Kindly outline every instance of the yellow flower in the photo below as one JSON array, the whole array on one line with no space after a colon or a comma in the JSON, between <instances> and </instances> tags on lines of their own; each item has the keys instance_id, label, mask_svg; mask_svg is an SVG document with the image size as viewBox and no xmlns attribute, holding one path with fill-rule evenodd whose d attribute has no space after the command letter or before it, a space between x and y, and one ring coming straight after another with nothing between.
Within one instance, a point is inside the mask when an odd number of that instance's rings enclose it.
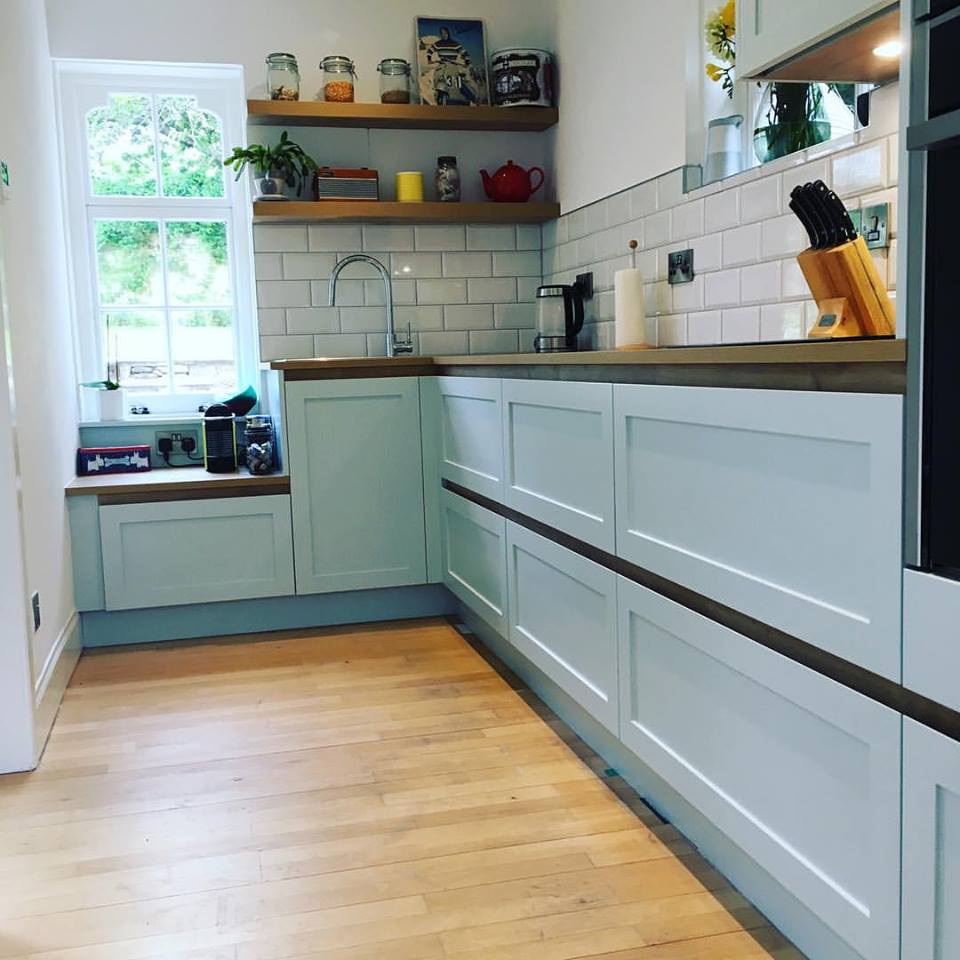
<instances>
[{"instance_id":1,"label":"yellow flower","mask_svg":"<svg viewBox=\"0 0 960 960\"><path fill-rule=\"evenodd\" d=\"M726 28L729 36L733 36L736 28L736 0L728 0L720 11L720 18Z\"/></svg>"},{"instance_id":2,"label":"yellow flower","mask_svg":"<svg viewBox=\"0 0 960 960\"><path fill-rule=\"evenodd\" d=\"M722 70L721 67L713 63L708 63L705 68L706 74L711 81L718 81L722 74Z\"/></svg>"}]
</instances>

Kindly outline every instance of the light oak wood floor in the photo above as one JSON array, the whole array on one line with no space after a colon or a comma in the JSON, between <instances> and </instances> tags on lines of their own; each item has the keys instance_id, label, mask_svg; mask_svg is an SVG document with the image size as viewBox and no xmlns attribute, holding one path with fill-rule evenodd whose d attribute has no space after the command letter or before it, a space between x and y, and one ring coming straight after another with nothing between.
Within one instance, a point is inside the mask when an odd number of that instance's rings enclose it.
<instances>
[{"instance_id":1,"label":"light oak wood floor","mask_svg":"<svg viewBox=\"0 0 960 960\"><path fill-rule=\"evenodd\" d=\"M258 638L89 652L80 661L38 772L0 779L0 958L42 957L46 960L440 960L562 960L583 957L611 960L795 960L801 956L757 912L518 683L504 678L446 621L415 621Z\"/></svg>"}]
</instances>

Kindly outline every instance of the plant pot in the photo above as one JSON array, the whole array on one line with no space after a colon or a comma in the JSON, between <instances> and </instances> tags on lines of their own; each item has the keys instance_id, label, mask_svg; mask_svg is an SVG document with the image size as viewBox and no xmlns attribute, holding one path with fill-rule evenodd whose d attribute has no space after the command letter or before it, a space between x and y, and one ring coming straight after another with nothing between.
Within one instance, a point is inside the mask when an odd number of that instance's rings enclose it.
<instances>
[{"instance_id":1,"label":"plant pot","mask_svg":"<svg viewBox=\"0 0 960 960\"><path fill-rule=\"evenodd\" d=\"M275 177L267 177L263 178L256 178L254 181L257 193L256 199L270 201L284 201L288 199L285 193L286 183L284 179Z\"/></svg>"},{"instance_id":2,"label":"plant pot","mask_svg":"<svg viewBox=\"0 0 960 960\"><path fill-rule=\"evenodd\" d=\"M114 390L98 390L99 416L100 421L113 421L125 419L127 411L126 398L126 391L122 388Z\"/></svg>"}]
</instances>

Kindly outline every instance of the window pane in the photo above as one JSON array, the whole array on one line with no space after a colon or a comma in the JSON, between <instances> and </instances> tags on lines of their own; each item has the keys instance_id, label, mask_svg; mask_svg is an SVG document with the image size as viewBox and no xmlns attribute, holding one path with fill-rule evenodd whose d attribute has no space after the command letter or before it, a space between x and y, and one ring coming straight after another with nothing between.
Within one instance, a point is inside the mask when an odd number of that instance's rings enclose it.
<instances>
[{"instance_id":1,"label":"window pane","mask_svg":"<svg viewBox=\"0 0 960 960\"><path fill-rule=\"evenodd\" d=\"M174 392L211 392L219 396L231 393L237 389L233 323L231 310L180 310L170 312L173 325Z\"/></svg>"},{"instance_id":2,"label":"window pane","mask_svg":"<svg viewBox=\"0 0 960 960\"><path fill-rule=\"evenodd\" d=\"M150 97L140 95L112 94L109 106L92 109L87 117L87 145L92 195L97 196L156 196L157 189L153 118Z\"/></svg>"},{"instance_id":3,"label":"window pane","mask_svg":"<svg viewBox=\"0 0 960 960\"><path fill-rule=\"evenodd\" d=\"M225 305L231 302L226 223L222 221L167 221L166 225L168 298L172 305Z\"/></svg>"},{"instance_id":4,"label":"window pane","mask_svg":"<svg viewBox=\"0 0 960 960\"><path fill-rule=\"evenodd\" d=\"M159 241L159 225L157 221L145 220L96 220L95 228L99 302L101 306L116 305L163 305L163 294Z\"/></svg>"},{"instance_id":5,"label":"window pane","mask_svg":"<svg viewBox=\"0 0 960 960\"><path fill-rule=\"evenodd\" d=\"M187 96L158 96L157 103L163 195L170 197L224 197L222 126L217 115L199 109L196 98Z\"/></svg>"},{"instance_id":6,"label":"window pane","mask_svg":"<svg viewBox=\"0 0 960 960\"><path fill-rule=\"evenodd\" d=\"M136 391L158 393L169 391L167 342L164 312L159 310L144 311L103 311L101 319L106 356L104 366L117 364L119 368L119 381L122 386Z\"/></svg>"}]
</instances>

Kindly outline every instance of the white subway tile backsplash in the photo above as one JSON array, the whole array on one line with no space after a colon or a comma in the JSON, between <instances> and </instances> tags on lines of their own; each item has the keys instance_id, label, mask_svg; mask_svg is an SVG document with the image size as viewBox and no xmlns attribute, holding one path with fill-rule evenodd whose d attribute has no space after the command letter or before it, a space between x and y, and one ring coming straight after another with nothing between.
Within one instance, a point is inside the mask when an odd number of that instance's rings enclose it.
<instances>
[{"instance_id":1,"label":"white subway tile backsplash","mask_svg":"<svg viewBox=\"0 0 960 960\"><path fill-rule=\"evenodd\" d=\"M614 227L625 223L631 219L630 195L629 191L624 191L607 198L604 202L607 208L607 221L608 227Z\"/></svg>"},{"instance_id":2,"label":"white subway tile backsplash","mask_svg":"<svg viewBox=\"0 0 960 960\"><path fill-rule=\"evenodd\" d=\"M409 226L393 225L378 225L374 224L362 226L364 252L371 251L414 251L414 235L413 228Z\"/></svg>"},{"instance_id":3,"label":"white subway tile backsplash","mask_svg":"<svg viewBox=\"0 0 960 960\"><path fill-rule=\"evenodd\" d=\"M781 271L782 276L781 285L781 298L788 300L809 298L810 291L799 265L796 259L791 258L783 261Z\"/></svg>"},{"instance_id":4,"label":"white subway tile backsplash","mask_svg":"<svg viewBox=\"0 0 960 960\"><path fill-rule=\"evenodd\" d=\"M466 229L466 244L468 250L512 250L516 248L516 231L514 225L468 225Z\"/></svg>"},{"instance_id":5,"label":"white subway tile backsplash","mask_svg":"<svg viewBox=\"0 0 960 960\"><path fill-rule=\"evenodd\" d=\"M735 188L723 190L705 199L705 229L710 232L720 231L739 225L740 221L739 210L740 191Z\"/></svg>"},{"instance_id":6,"label":"white subway tile backsplash","mask_svg":"<svg viewBox=\"0 0 960 960\"><path fill-rule=\"evenodd\" d=\"M781 291L780 261L770 261L762 263L743 267L741 271L741 303L748 304L776 301L780 299Z\"/></svg>"},{"instance_id":7,"label":"white subway tile backsplash","mask_svg":"<svg viewBox=\"0 0 960 960\"><path fill-rule=\"evenodd\" d=\"M516 353L518 349L518 334L516 330L502 330L480 331L471 330L469 334L469 348L471 353L481 354Z\"/></svg>"},{"instance_id":8,"label":"white subway tile backsplash","mask_svg":"<svg viewBox=\"0 0 960 960\"><path fill-rule=\"evenodd\" d=\"M288 334L301 334L334 333L340 332L338 308L322 307L307 307L303 308L287 308L286 313L286 326Z\"/></svg>"},{"instance_id":9,"label":"white subway tile backsplash","mask_svg":"<svg viewBox=\"0 0 960 960\"><path fill-rule=\"evenodd\" d=\"M283 276L285 280L311 280L320 277L329 276L336 263L336 255L332 253L286 253L282 254Z\"/></svg>"},{"instance_id":10,"label":"white subway tile backsplash","mask_svg":"<svg viewBox=\"0 0 960 960\"><path fill-rule=\"evenodd\" d=\"M494 325L494 308L492 304L448 305L444 307L444 329L451 330L492 329Z\"/></svg>"},{"instance_id":11,"label":"white subway tile backsplash","mask_svg":"<svg viewBox=\"0 0 960 960\"><path fill-rule=\"evenodd\" d=\"M586 208L581 208L570 213L567 217L567 240L574 241L587 234L587 219Z\"/></svg>"},{"instance_id":12,"label":"white subway tile backsplash","mask_svg":"<svg viewBox=\"0 0 960 960\"><path fill-rule=\"evenodd\" d=\"M762 241L761 250L764 258L779 258L796 255L808 246L809 239L798 219L792 214L763 222L762 227Z\"/></svg>"},{"instance_id":13,"label":"white subway tile backsplash","mask_svg":"<svg viewBox=\"0 0 960 960\"><path fill-rule=\"evenodd\" d=\"M384 330L386 323L384 310L379 307L344 307L339 309L340 317L340 330L344 333L370 333Z\"/></svg>"},{"instance_id":14,"label":"white subway tile backsplash","mask_svg":"<svg viewBox=\"0 0 960 960\"><path fill-rule=\"evenodd\" d=\"M825 158L814 162L801 164L784 171L782 175L782 199L785 212L794 187L819 180L823 181L830 187L829 163Z\"/></svg>"},{"instance_id":15,"label":"white subway tile backsplash","mask_svg":"<svg viewBox=\"0 0 960 960\"><path fill-rule=\"evenodd\" d=\"M299 225L286 225L264 224L254 225L254 251L259 252L294 252L307 250L307 227Z\"/></svg>"},{"instance_id":16,"label":"white subway tile backsplash","mask_svg":"<svg viewBox=\"0 0 960 960\"><path fill-rule=\"evenodd\" d=\"M468 291L468 299L470 303L492 303L517 302L517 283L515 278L496 278L484 279L467 279Z\"/></svg>"},{"instance_id":17,"label":"white subway tile backsplash","mask_svg":"<svg viewBox=\"0 0 960 960\"><path fill-rule=\"evenodd\" d=\"M308 358L314 356L314 340L312 336L285 336L260 336L260 352L262 361L268 361L299 358Z\"/></svg>"},{"instance_id":18,"label":"white subway tile backsplash","mask_svg":"<svg viewBox=\"0 0 960 960\"><path fill-rule=\"evenodd\" d=\"M595 233L581 238L577 241L576 258L577 265L582 265L590 263L597 259L597 239Z\"/></svg>"},{"instance_id":19,"label":"white subway tile backsplash","mask_svg":"<svg viewBox=\"0 0 960 960\"><path fill-rule=\"evenodd\" d=\"M463 279L444 279L442 280L417 280L417 304L423 304L467 303L467 281Z\"/></svg>"},{"instance_id":20,"label":"white subway tile backsplash","mask_svg":"<svg viewBox=\"0 0 960 960\"><path fill-rule=\"evenodd\" d=\"M518 278L517 282L518 288L518 301L523 302L534 302L536 298L536 294L538 289L541 284L541 276L527 278Z\"/></svg>"},{"instance_id":21,"label":"white subway tile backsplash","mask_svg":"<svg viewBox=\"0 0 960 960\"><path fill-rule=\"evenodd\" d=\"M258 306L266 308L309 306L311 304L310 285L308 281L282 281L257 281L257 292Z\"/></svg>"},{"instance_id":22,"label":"white subway tile backsplash","mask_svg":"<svg viewBox=\"0 0 960 960\"><path fill-rule=\"evenodd\" d=\"M441 253L414 253L404 252L391 254L389 266L392 277L399 280L407 279L438 278L443 275L441 267ZM444 256L455 256L458 254L445 254Z\"/></svg>"},{"instance_id":23,"label":"white subway tile backsplash","mask_svg":"<svg viewBox=\"0 0 960 960\"><path fill-rule=\"evenodd\" d=\"M656 180L650 180L633 187L628 191L630 211L630 220L636 220L650 215L657 211L657 187Z\"/></svg>"},{"instance_id":24,"label":"white subway tile backsplash","mask_svg":"<svg viewBox=\"0 0 960 960\"><path fill-rule=\"evenodd\" d=\"M687 319L686 314L660 316L658 320L658 345L664 347L685 345L687 341Z\"/></svg>"},{"instance_id":25,"label":"white subway tile backsplash","mask_svg":"<svg viewBox=\"0 0 960 960\"><path fill-rule=\"evenodd\" d=\"M832 161L833 188L839 196L843 198L859 193L877 190L887 186L888 154L888 143L884 140L835 156Z\"/></svg>"},{"instance_id":26,"label":"white subway tile backsplash","mask_svg":"<svg viewBox=\"0 0 960 960\"><path fill-rule=\"evenodd\" d=\"M355 281L363 284L364 292L364 299L362 303L349 304L340 300L340 286L338 282L338 305L349 306L363 305L372 306L384 306L385 302L384 287L381 280L368 279L361 281ZM414 279L393 279L391 283L394 305L407 305L416 303L416 287Z\"/></svg>"},{"instance_id":27,"label":"white subway tile backsplash","mask_svg":"<svg viewBox=\"0 0 960 960\"><path fill-rule=\"evenodd\" d=\"M721 328L721 342L732 343L755 342L759 339L760 327L760 308L756 306L730 309L722 311Z\"/></svg>"},{"instance_id":28,"label":"white subway tile backsplash","mask_svg":"<svg viewBox=\"0 0 960 960\"><path fill-rule=\"evenodd\" d=\"M364 281L359 279L342 279L338 279L336 294L337 306L363 306L366 302ZM310 282L311 296L311 305L325 307L329 305L329 282L325 280L315 280ZM380 280L375 281L383 286Z\"/></svg>"},{"instance_id":29,"label":"white subway tile backsplash","mask_svg":"<svg viewBox=\"0 0 960 960\"><path fill-rule=\"evenodd\" d=\"M643 225L643 246L647 249L664 245L670 241L671 220L670 211L666 210L652 215L645 219Z\"/></svg>"},{"instance_id":30,"label":"white subway tile backsplash","mask_svg":"<svg viewBox=\"0 0 960 960\"><path fill-rule=\"evenodd\" d=\"M414 332L439 330L443 330L443 312L445 308L440 305L421 305L409 306L405 305L395 308L395 323L398 330L405 331L408 325Z\"/></svg>"},{"instance_id":31,"label":"white subway tile backsplash","mask_svg":"<svg viewBox=\"0 0 960 960\"><path fill-rule=\"evenodd\" d=\"M504 252L494 252L493 257L493 276L536 277L541 277L541 257L539 251L525 251L516 253Z\"/></svg>"},{"instance_id":32,"label":"white subway tile backsplash","mask_svg":"<svg viewBox=\"0 0 960 960\"><path fill-rule=\"evenodd\" d=\"M321 252L342 252L353 253L360 252L362 248L362 238L361 227L357 225L318 225L309 227L309 250Z\"/></svg>"},{"instance_id":33,"label":"white subway tile backsplash","mask_svg":"<svg viewBox=\"0 0 960 960\"><path fill-rule=\"evenodd\" d=\"M719 310L692 313L688 315L687 324L687 344L715 344L721 342L721 314Z\"/></svg>"},{"instance_id":34,"label":"white subway tile backsplash","mask_svg":"<svg viewBox=\"0 0 960 960\"><path fill-rule=\"evenodd\" d=\"M683 168L678 168L656 178L657 194L657 203L658 209L663 210L678 205L686 199L683 190Z\"/></svg>"},{"instance_id":35,"label":"white subway tile backsplash","mask_svg":"<svg viewBox=\"0 0 960 960\"><path fill-rule=\"evenodd\" d=\"M658 281L653 283L644 284L644 296L645 312L647 316L654 316L672 313L672 288L666 281Z\"/></svg>"},{"instance_id":36,"label":"white subway tile backsplash","mask_svg":"<svg viewBox=\"0 0 960 960\"><path fill-rule=\"evenodd\" d=\"M706 274L704 286L704 304L706 308L713 308L733 306L738 305L740 301L740 271L735 269Z\"/></svg>"},{"instance_id":37,"label":"white subway tile backsplash","mask_svg":"<svg viewBox=\"0 0 960 960\"><path fill-rule=\"evenodd\" d=\"M468 332L424 332L419 335L419 344L421 353L426 356L461 355L470 353Z\"/></svg>"},{"instance_id":38,"label":"white subway tile backsplash","mask_svg":"<svg viewBox=\"0 0 960 960\"><path fill-rule=\"evenodd\" d=\"M497 304L493 306L495 324L496 328L518 329L535 327L536 317L536 305L531 303Z\"/></svg>"},{"instance_id":39,"label":"white subway tile backsplash","mask_svg":"<svg viewBox=\"0 0 960 960\"><path fill-rule=\"evenodd\" d=\"M363 334L321 334L313 337L313 355L320 357L348 357L365 356L367 348L367 337Z\"/></svg>"},{"instance_id":40,"label":"white subway tile backsplash","mask_svg":"<svg viewBox=\"0 0 960 960\"><path fill-rule=\"evenodd\" d=\"M257 253L255 256L255 280L278 280L283 278L282 263L282 255L278 253Z\"/></svg>"},{"instance_id":41,"label":"white subway tile backsplash","mask_svg":"<svg viewBox=\"0 0 960 960\"><path fill-rule=\"evenodd\" d=\"M261 336L266 336L281 335L286 333L285 310L281 308L265 308L259 310L258 316L259 324L259 332Z\"/></svg>"},{"instance_id":42,"label":"white subway tile backsplash","mask_svg":"<svg viewBox=\"0 0 960 960\"><path fill-rule=\"evenodd\" d=\"M587 233L595 235L608 227L606 199L591 204L585 208L587 218L586 223Z\"/></svg>"},{"instance_id":43,"label":"white subway tile backsplash","mask_svg":"<svg viewBox=\"0 0 960 960\"><path fill-rule=\"evenodd\" d=\"M764 304L761 309L760 332L760 340L803 339L806 335L805 319L806 315L806 304L802 302Z\"/></svg>"},{"instance_id":44,"label":"white subway tile backsplash","mask_svg":"<svg viewBox=\"0 0 960 960\"><path fill-rule=\"evenodd\" d=\"M727 267L754 262L760 258L762 229L760 224L751 224L726 231L723 235L723 265Z\"/></svg>"},{"instance_id":45,"label":"white subway tile backsplash","mask_svg":"<svg viewBox=\"0 0 960 960\"><path fill-rule=\"evenodd\" d=\"M492 273L492 256L490 252L467 252L463 253L443 253L443 276L456 278L477 277L489 277Z\"/></svg>"},{"instance_id":46,"label":"white subway tile backsplash","mask_svg":"<svg viewBox=\"0 0 960 960\"><path fill-rule=\"evenodd\" d=\"M703 310L704 304L704 276L696 276L692 282L673 285L672 294L672 309L677 312L686 312Z\"/></svg>"},{"instance_id":47,"label":"white subway tile backsplash","mask_svg":"<svg viewBox=\"0 0 960 960\"><path fill-rule=\"evenodd\" d=\"M694 268L696 273L705 273L720 269L722 265L722 233L716 233L694 239L691 244L694 251Z\"/></svg>"},{"instance_id":48,"label":"white subway tile backsplash","mask_svg":"<svg viewBox=\"0 0 960 960\"><path fill-rule=\"evenodd\" d=\"M542 233L540 225L532 224L518 224L516 228L516 249L523 251L540 251L542 246Z\"/></svg>"},{"instance_id":49,"label":"white subway tile backsplash","mask_svg":"<svg viewBox=\"0 0 960 960\"><path fill-rule=\"evenodd\" d=\"M674 207L671 212L671 240L683 240L702 235L704 231L704 200L701 199Z\"/></svg>"},{"instance_id":50,"label":"white subway tile backsplash","mask_svg":"<svg viewBox=\"0 0 960 960\"><path fill-rule=\"evenodd\" d=\"M453 225L431 225L415 226L414 231L414 243L416 251L460 251L465 249L465 226L455 224Z\"/></svg>"},{"instance_id":51,"label":"white subway tile backsplash","mask_svg":"<svg viewBox=\"0 0 960 960\"><path fill-rule=\"evenodd\" d=\"M741 222L745 224L778 216L781 212L781 181L779 176L768 176L743 186L740 190L740 212Z\"/></svg>"},{"instance_id":52,"label":"white subway tile backsplash","mask_svg":"<svg viewBox=\"0 0 960 960\"><path fill-rule=\"evenodd\" d=\"M899 181L900 142L899 135L895 133L888 140L888 162L887 181L888 185L895 186Z\"/></svg>"}]
</instances>

